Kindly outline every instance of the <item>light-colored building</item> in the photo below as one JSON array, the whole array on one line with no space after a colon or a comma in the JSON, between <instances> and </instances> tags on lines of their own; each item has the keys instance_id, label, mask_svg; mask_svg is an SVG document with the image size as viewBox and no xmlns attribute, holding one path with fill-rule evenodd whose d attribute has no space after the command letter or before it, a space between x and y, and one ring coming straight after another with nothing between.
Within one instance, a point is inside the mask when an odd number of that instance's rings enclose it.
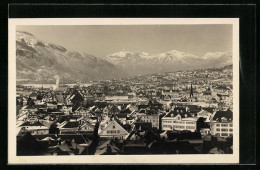
<instances>
[{"instance_id":1,"label":"light-colored building","mask_svg":"<svg viewBox=\"0 0 260 170\"><path fill-rule=\"evenodd\" d=\"M147 122L152 124L152 127L154 127L158 129L159 129L159 115L157 111L153 110L146 110L144 109L142 110L138 113L135 115L139 118L144 122Z\"/></svg>"},{"instance_id":2,"label":"light-colored building","mask_svg":"<svg viewBox=\"0 0 260 170\"><path fill-rule=\"evenodd\" d=\"M23 123L18 127L22 128L19 130L22 132L29 132L32 134L30 135L45 134L49 134L49 128L41 123L42 122L36 121L27 121Z\"/></svg>"},{"instance_id":3,"label":"light-colored building","mask_svg":"<svg viewBox=\"0 0 260 170\"><path fill-rule=\"evenodd\" d=\"M102 129L99 129L99 136L105 138L112 138L123 139L125 136L129 134L121 125L114 120L110 121L107 125L107 126Z\"/></svg>"},{"instance_id":4,"label":"light-colored building","mask_svg":"<svg viewBox=\"0 0 260 170\"><path fill-rule=\"evenodd\" d=\"M213 113L212 118L210 122L210 127L212 136L213 135L215 135L223 137L228 137L233 136L233 113L232 111L228 109L227 111L215 111L217 112Z\"/></svg>"},{"instance_id":5,"label":"light-colored building","mask_svg":"<svg viewBox=\"0 0 260 170\"><path fill-rule=\"evenodd\" d=\"M162 130L170 131L173 130L187 130L193 132L195 132L197 129L197 122L198 118L196 117L192 117L187 111L186 113L186 109L182 107L176 107L162 118Z\"/></svg>"}]
</instances>

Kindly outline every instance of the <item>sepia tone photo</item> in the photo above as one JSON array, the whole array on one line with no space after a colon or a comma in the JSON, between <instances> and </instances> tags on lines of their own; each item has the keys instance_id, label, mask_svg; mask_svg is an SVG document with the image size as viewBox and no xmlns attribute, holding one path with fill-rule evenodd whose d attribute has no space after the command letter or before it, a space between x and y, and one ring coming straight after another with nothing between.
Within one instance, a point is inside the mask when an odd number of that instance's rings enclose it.
<instances>
[{"instance_id":1,"label":"sepia tone photo","mask_svg":"<svg viewBox=\"0 0 260 170\"><path fill-rule=\"evenodd\" d=\"M162 163L172 164L177 163L238 163L239 143L239 109L238 100L239 96L238 67L239 60L238 35L238 19L132 19L9 19L9 151L9 163L23 164L30 163L79 163L84 164L127 163L131 164Z\"/></svg>"}]
</instances>

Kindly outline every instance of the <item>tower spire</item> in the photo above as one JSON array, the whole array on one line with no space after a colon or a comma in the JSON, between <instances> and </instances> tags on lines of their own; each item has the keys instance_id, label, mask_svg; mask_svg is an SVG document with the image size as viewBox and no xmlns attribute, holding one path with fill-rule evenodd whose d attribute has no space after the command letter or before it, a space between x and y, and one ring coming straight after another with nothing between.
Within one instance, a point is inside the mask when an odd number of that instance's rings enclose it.
<instances>
[{"instance_id":1,"label":"tower spire","mask_svg":"<svg viewBox=\"0 0 260 170\"><path fill-rule=\"evenodd\" d=\"M190 98L192 98L193 97L193 93L192 82L191 83L190 94Z\"/></svg>"}]
</instances>

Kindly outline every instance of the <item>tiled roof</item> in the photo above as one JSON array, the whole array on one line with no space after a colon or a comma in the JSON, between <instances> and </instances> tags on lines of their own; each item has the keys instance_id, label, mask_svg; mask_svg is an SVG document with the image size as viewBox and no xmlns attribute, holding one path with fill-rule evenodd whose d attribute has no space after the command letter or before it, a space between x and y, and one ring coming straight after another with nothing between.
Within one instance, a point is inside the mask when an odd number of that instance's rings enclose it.
<instances>
[{"instance_id":1,"label":"tiled roof","mask_svg":"<svg viewBox=\"0 0 260 170\"><path fill-rule=\"evenodd\" d=\"M79 124L79 122L69 122L62 127L63 128L77 128Z\"/></svg>"},{"instance_id":2,"label":"tiled roof","mask_svg":"<svg viewBox=\"0 0 260 170\"><path fill-rule=\"evenodd\" d=\"M188 109L191 111L195 111L200 110L200 107L196 105L187 105Z\"/></svg>"},{"instance_id":3,"label":"tiled roof","mask_svg":"<svg viewBox=\"0 0 260 170\"><path fill-rule=\"evenodd\" d=\"M131 113L130 109L128 108L119 112L122 113L129 113L127 114Z\"/></svg>"},{"instance_id":4,"label":"tiled roof","mask_svg":"<svg viewBox=\"0 0 260 170\"><path fill-rule=\"evenodd\" d=\"M125 114L116 114L116 117L119 118L126 118L128 116Z\"/></svg>"},{"instance_id":5,"label":"tiled roof","mask_svg":"<svg viewBox=\"0 0 260 170\"><path fill-rule=\"evenodd\" d=\"M175 116L179 115L183 118L189 117L193 117L189 114L191 113L186 112L186 109L181 107L178 107L174 108L174 110L168 113L165 117L177 117Z\"/></svg>"},{"instance_id":6,"label":"tiled roof","mask_svg":"<svg viewBox=\"0 0 260 170\"><path fill-rule=\"evenodd\" d=\"M202 109L208 112L213 113L214 112L214 108L206 107Z\"/></svg>"},{"instance_id":7,"label":"tiled roof","mask_svg":"<svg viewBox=\"0 0 260 170\"><path fill-rule=\"evenodd\" d=\"M39 121L33 122L27 122L29 121L25 122L24 123L20 125L20 127L23 126L45 126L40 122Z\"/></svg>"},{"instance_id":8,"label":"tiled roof","mask_svg":"<svg viewBox=\"0 0 260 170\"><path fill-rule=\"evenodd\" d=\"M232 111L228 109L227 111L217 111L214 116L213 119L214 120L219 121L223 120L223 118L227 120L228 121L232 121L233 119L233 112Z\"/></svg>"}]
</instances>

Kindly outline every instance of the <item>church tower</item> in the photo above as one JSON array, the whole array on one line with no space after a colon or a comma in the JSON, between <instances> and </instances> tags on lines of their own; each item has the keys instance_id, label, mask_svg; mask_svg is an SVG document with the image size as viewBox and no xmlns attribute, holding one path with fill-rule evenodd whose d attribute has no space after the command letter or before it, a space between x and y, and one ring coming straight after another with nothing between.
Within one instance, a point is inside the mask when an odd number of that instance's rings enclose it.
<instances>
[{"instance_id":1,"label":"church tower","mask_svg":"<svg viewBox=\"0 0 260 170\"><path fill-rule=\"evenodd\" d=\"M190 100L192 103L193 96L193 92L192 83L191 81L190 94Z\"/></svg>"}]
</instances>

